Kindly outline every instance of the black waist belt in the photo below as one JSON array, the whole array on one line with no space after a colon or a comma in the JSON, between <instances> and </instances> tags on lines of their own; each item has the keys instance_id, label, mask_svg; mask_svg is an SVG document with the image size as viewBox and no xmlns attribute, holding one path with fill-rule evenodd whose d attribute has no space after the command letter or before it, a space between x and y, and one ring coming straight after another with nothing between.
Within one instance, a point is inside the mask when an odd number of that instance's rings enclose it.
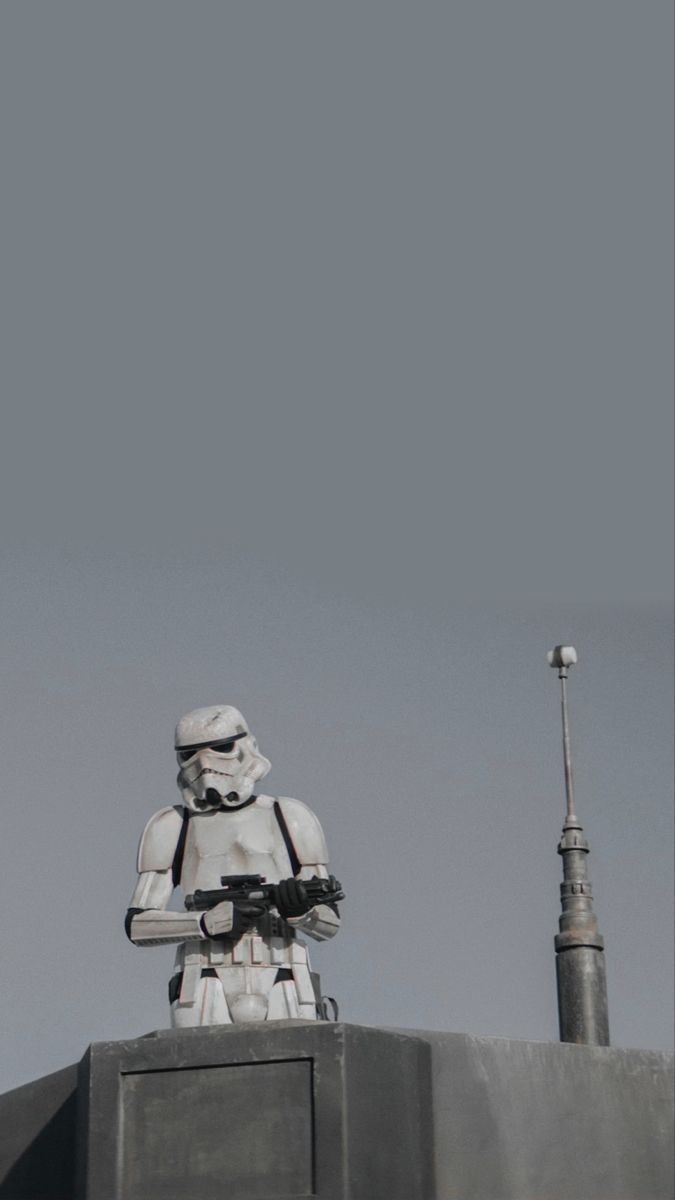
<instances>
[{"instance_id":1,"label":"black waist belt","mask_svg":"<svg viewBox=\"0 0 675 1200\"><path fill-rule=\"evenodd\" d=\"M174 975L169 982L168 989L169 1003L171 1004L178 1000L179 997L184 973L181 972ZM278 968L274 983L277 983L293 979L292 971L288 968ZM201 972L201 978L218 978L215 968L203 968Z\"/></svg>"}]
</instances>

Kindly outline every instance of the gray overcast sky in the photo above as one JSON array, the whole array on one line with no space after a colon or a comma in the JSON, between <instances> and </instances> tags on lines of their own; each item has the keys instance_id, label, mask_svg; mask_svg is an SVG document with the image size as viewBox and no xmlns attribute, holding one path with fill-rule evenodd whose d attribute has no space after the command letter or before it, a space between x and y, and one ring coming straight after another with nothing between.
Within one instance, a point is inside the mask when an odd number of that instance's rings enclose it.
<instances>
[{"instance_id":1,"label":"gray overcast sky","mask_svg":"<svg viewBox=\"0 0 675 1200\"><path fill-rule=\"evenodd\" d=\"M313 956L348 1021L544 1039L556 1037L553 948L560 870L555 851L563 810L557 683L544 658L554 641L574 640L582 658L570 685L579 809L592 845L591 870L608 956L611 1028L615 1044L666 1048L672 1041L672 138L672 4L664 2L381 4L62 3L1 6L0 27L2 472L3 818L0 884L3 954L0 1089L75 1061L89 1041L134 1035L166 1024L171 951L132 949L121 932L140 831L154 809L177 800L171 728L186 708L225 700L243 708L273 764L269 790L306 799L320 816L348 895L340 939Z\"/></svg>"}]
</instances>

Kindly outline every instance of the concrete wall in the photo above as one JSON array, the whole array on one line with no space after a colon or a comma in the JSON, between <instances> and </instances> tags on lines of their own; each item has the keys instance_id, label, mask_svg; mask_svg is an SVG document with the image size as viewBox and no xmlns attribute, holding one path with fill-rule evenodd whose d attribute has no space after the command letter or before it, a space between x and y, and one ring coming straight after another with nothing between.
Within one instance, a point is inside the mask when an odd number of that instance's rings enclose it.
<instances>
[{"instance_id":1,"label":"concrete wall","mask_svg":"<svg viewBox=\"0 0 675 1200\"><path fill-rule=\"evenodd\" d=\"M472 1037L466 1035L409 1031L427 1042L432 1048L433 1104L437 1199L444 1200L634 1200L672 1200L675 1190L673 1175L673 1058L656 1052Z\"/></svg>"},{"instance_id":2,"label":"concrete wall","mask_svg":"<svg viewBox=\"0 0 675 1200\"><path fill-rule=\"evenodd\" d=\"M222 1200L251 1200L313 1196L332 1200L673 1200L673 1060L659 1053L473 1037L462 1035L290 1021L159 1033L125 1042L93 1044L79 1064L0 1096L0 1200Z\"/></svg>"},{"instance_id":3,"label":"concrete wall","mask_svg":"<svg viewBox=\"0 0 675 1200\"><path fill-rule=\"evenodd\" d=\"M432 1193L431 1082L429 1046L420 1039L375 1029L320 1022L286 1021L174 1031L126 1042L92 1044L80 1066L79 1132L81 1149L78 1196L91 1200L250 1200L316 1196L326 1200L427 1200Z\"/></svg>"},{"instance_id":4,"label":"concrete wall","mask_svg":"<svg viewBox=\"0 0 675 1200\"><path fill-rule=\"evenodd\" d=\"M75 1176L76 1106L77 1065L72 1065L0 1096L0 1200L72 1200Z\"/></svg>"}]
</instances>

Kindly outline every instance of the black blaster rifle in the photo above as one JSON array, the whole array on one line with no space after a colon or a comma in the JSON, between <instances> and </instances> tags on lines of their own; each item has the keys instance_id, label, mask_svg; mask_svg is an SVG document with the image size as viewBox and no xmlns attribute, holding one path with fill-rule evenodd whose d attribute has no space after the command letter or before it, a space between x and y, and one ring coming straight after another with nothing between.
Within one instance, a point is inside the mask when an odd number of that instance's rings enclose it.
<instances>
[{"instance_id":1,"label":"black blaster rifle","mask_svg":"<svg viewBox=\"0 0 675 1200\"><path fill-rule=\"evenodd\" d=\"M188 911L207 911L223 901L230 901L235 905L242 904L259 906L262 911L266 911L273 907L277 907L279 885L265 882L265 877L257 874L221 876L221 888L208 890L197 889L194 893L185 897L185 906ZM314 878L300 881L312 906L324 903L336 903L344 899L344 893L338 880L332 875L325 879Z\"/></svg>"}]
</instances>

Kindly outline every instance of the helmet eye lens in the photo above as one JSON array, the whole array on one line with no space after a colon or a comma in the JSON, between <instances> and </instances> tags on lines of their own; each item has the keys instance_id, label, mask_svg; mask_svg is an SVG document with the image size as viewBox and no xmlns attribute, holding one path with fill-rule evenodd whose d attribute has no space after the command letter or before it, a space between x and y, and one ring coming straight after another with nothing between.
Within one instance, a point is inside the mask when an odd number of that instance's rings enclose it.
<instances>
[{"instance_id":1,"label":"helmet eye lens","mask_svg":"<svg viewBox=\"0 0 675 1200\"><path fill-rule=\"evenodd\" d=\"M186 762L195 756L200 749L209 750L221 754L230 754L234 751L237 738L231 740L215 743L210 745L206 744L200 747L194 747L176 751L180 762Z\"/></svg>"}]
</instances>

